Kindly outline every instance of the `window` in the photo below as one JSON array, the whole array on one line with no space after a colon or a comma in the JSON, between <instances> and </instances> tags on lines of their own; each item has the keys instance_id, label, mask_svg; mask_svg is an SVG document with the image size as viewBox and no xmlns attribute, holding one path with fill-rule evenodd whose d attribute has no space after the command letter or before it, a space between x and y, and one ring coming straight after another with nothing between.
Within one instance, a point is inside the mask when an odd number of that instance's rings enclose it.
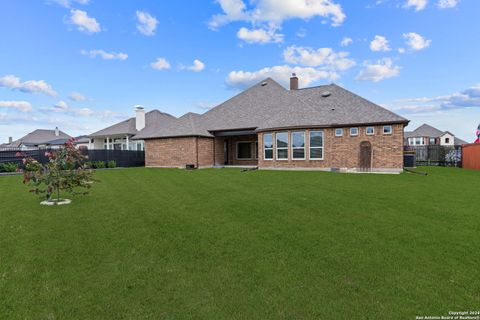
<instances>
[{"instance_id":1,"label":"window","mask_svg":"<svg viewBox=\"0 0 480 320\"><path fill-rule=\"evenodd\" d=\"M358 136L358 128L356 127L352 128L350 128L350 136Z\"/></svg>"},{"instance_id":2,"label":"window","mask_svg":"<svg viewBox=\"0 0 480 320\"><path fill-rule=\"evenodd\" d=\"M276 136L276 144L277 156L277 160L288 160L288 147L289 141L287 132L283 132L281 133L277 133Z\"/></svg>"},{"instance_id":3,"label":"window","mask_svg":"<svg viewBox=\"0 0 480 320\"><path fill-rule=\"evenodd\" d=\"M253 154L252 142L237 142L237 159L240 160L248 160L252 159Z\"/></svg>"},{"instance_id":4,"label":"window","mask_svg":"<svg viewBox=\"0 0 480 320\"><path fill-rule=\"evenodd\" d=\"M383 126L383 134L389 135L387 134L392 134L393 130L392 131L392 126L388 125L389 126Z\"/></svg>"},{"instance_id":5,"label":"window","mask_svg":"<svg viewBox=\"0 0 480 320\"><path fill-rule=\"evenodd\" d=\"M335 136L339 137L342 136L343 136L343 128L336 128L335 131Z\"/></svg>"},{"instance_id":6,"label":"window","mask_svg":"<svg viewBox=\"0 0 480 320\"><path fill-rule=\"evenodd\" d=\"M366 130L366 135L374 135L374 127L367 127Z\"/></svg>"},{"instance_id":7,"label":"window","mask_svg":"<svg viewBox=\"0 0 480 320\"><path fill-rule=\"evenodd\" d=\"M323 132L321 131L310 131L310 135L309 136L310 140L309 153L309 158L312 160L323 160Z\"/></svg>"},{"instance_id":8,"label":"window","mask_svg":"<svg viewBox=\"0 0 480 320\"><path fill-rule=\"evenodd\" d=\"M263 135L264 151L264 159L267 160L272 160L273 158L273 137L271 133L269 134L265 134Z\"/></svg>"},{"instance_id":9,"label":"window","mask_svg":"<svg viewBox=\"0 0 480 320\"><path fill-rule=\"evenodd\" d=\"M445 138L445 142L446 144L450 143L450 138Z\"/></svg>"},{"instance_id":10,"label":"window","mask_svg":"<svg viewBox=\"0 0 480 320\"><path fill-rule=\"evenodd\" d=\"M301 131L303 132L292 132L292 159L297 160L304 160L305 158L305 132Z\"/></svg>"},{"instance_id":11,"label":"window","mask_svg":"<svg viewBox=\"0 0 480 320\"><path fill-rule=\"evenodd\" d=\"M414 139L414 145L422 145L424 144L423 139L422 137L417 137L415 138Z\"/></svg>"},{"instance_id":12,"label":"window","mask_svg":"<svg viewBox=\"0 0 480 320\"><path fill-rule=\"evenodd\" d=\"M430 138L429 140L429 144L432 145L436 144L436 139L434 138Z\"/></svg>"}]
</instances>

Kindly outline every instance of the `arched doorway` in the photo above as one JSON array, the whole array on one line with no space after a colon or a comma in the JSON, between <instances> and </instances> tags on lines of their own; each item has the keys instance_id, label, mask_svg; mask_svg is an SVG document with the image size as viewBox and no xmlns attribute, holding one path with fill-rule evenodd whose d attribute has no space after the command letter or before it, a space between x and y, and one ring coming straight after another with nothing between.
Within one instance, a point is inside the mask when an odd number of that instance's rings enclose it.
<instances>
[{"instance_id":1,"label":"arched doorway","mask_svg":"<svg viewBox=\"0 0 480 320\"><path fill-rule=\"evenodd\" d=\"M372 147L370 142L368 141L364 141L360 143L360 145L359 166L361 171L370 171L372 166Z\"/></svg>"}]
</instances>

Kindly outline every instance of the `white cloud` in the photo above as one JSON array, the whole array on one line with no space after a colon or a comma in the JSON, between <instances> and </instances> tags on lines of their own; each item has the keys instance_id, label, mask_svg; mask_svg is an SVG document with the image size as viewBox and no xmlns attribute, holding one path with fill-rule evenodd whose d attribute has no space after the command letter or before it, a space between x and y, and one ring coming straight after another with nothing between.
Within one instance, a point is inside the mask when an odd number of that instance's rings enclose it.
<instances>
[{"instance_id":1,"label":"white cloud","mask_svg":"<svg viewBox=\"0 0 480 320\"><path fill-rule=\"evenodd\" d=\"M76 9L74 9L70 11L70 23L76 25L78 30L88 33L96 33L101 31L101 29L100 24L95 20L97 19L89 17L87 13L84 11Z\"/></svg>"},{"instance_id":2,"label":"white cloud","mask_svg":"<svg viewBox=\"0 0 480 320\"><path fill-rule=\"evenodd\" d=\"M374 40L371 41L370 45L370 49L375 52L384 51L382 52L387 52L391 50L389 46L389 42L386 37L378 35L376 35L374 39Z\"/></svg>"},{"instance_id":3,"label":"white cloud","mask_svg":"<svg viewBox=\"0 0 480 320\"><path fill-rule=\"evenodd\" d=\"M344 47L348 46L353 43L353 39L349 37L344 37L341 42L340 44L343 48Z\"/></svg>"},{"instance_id":4,"label":"white cloud","mask_svg":"<svg viewBox=\"0 0 480 320\"><path fill-rule=\"evenodd\" d=\"M78 109L74 109L70 111L75 115L86 117L92 116L94 113L91 109L87 108L82 108Z\"/></svg>"},{"instance_id":5,"label":"white cloud","mask_svg":"<svg viewBox=\"0 0 480 320\"><path fill-rule=\"evenodd\" d=\"M80 93L76 92L72 92L69 96L70 100L77 101L85 101L89 99L84 95Z\"/></svg>"},{"instance_id":6,"label":"white cloud","mask_svg":"<svg viewBox=\"0 0 480 320\"><path fill-rule=\"evenodd\" d=\"M399 48L398 51L398 53L403 54L407 51L403 48Z\"/></svg>"},{"instance_id":7,"label":"white cloud","mask_svg":"<svg viewBox=\"0 0 480 320\"><path fill-rule=\"evenodd\" d=\"M23 112L28 112L32 110L32 106L29 102L25 101L0 101L0 108L11 108L16 109Z\"/></svg>"},{"instance_id":8,"label":"white cloud","mask_svg":"<svg viewBox=\"0 0 480 320\"><path fill-rule=\"evenodd\" d=\"M283 34L276 33L275 29L266 30L264 29L252 29L250 30L242 26L237 33L237 37L242 40L248 43L258 43L262 44L269 43L282 43L284 36Z\"/></svg>"},{"instance_id":9,"label":"white cloud","mask_svg":"<svg viewBox=\"0 0 480 320\"><path fill-rule=\"evenodd\" d=\"M289 46L283 51L284 60L288 63L311 67L320 67L322 66L332 70L338 70L343 71L355 66L355 61L347 58L349 53L345 52L336 52L330 48L320 48L316 50L306 47Z\"/></svg>"},{"instance_id":10,"label":"white cloud","mask_svg":"<svg viewBox=\"0 0 480 320\"><path fill-rule=\"evenodd\" d=\"M395 106L388 108L390 109L397 112L410 112L414 113L427 112L436 111L441 109L441 107L436 105L403 105L399 106Z\"/></svg>"},{"instance_id":11,"label":"white cloud","mask_svg":"<svg viewBox=\"0 0 480 320\"><path fill-rule=\"evenodd\" d=\"M68 105L65 101L59 101L55 106L54 104L54 108L58 109L59 110L64 111L68 110L69 106Z\"/></svg>"},{"instance_id":12,"label":"white cloud","mask_svg":"<svg viewBox=\"0 0 480 320\"><path fill-rule=\"evenodd\" d=\"M147 12L143 11L136 11L137 25L137 30L141 33L146 36L151 36L155 35L155 31L158 23L158 20Z\"/></svg>"},{"instance_id":13,"label":"white cloud","mask_svg":"<svg viewBox=\"0 0 480 320\"><path fill-rule=\"evenodd\" d=\"M199 72L205 69L205 64L201 61L197 59L195 59L194 61L193 59L193 64L185 69L195 72Z\"/></svg>"},{"instance_id":14,"label":"white cloud","mask_svg":"<svg viewBox=\"0 0 480 320\"><path fill-rule=\"evenodd\" d=\"M89 51L85 50L81 50L80 54L87 56L91 57L89 58L94 58L98 56L105 60L125 60L128 58L128 54L120 52L116 53L117 52L107 52L103 50L91 50Z\"/></svg>"},{"instance_id":15,"label":"white cloud","mask_svg":"<svg viewBox=\"0 0 480 320\"><path fill-rule=\"evenodd\" d=\"M157 58L156 61L151 63L150 65L152 69L159 70L163 70L170 69L171 67L170 63L164 58Z\"/></svg>"},{"instance_id":16,"label":"white cloud","mask_svg":"<svg viewBox=\"0 0 480 320\"><path fill-rule=\"evenodd\" d=\"M394 65L393 61L389 58L385 58L375 62L377 63L364 62L364 68L362 69L357 77L357 80L378 82L389 78L398 76L400 73L400 67Z\"/></svg>"},{"instance_id":17,"label":"white cloud","mask_svg":"<svg viewBox=\"0 0 480 320\"><path fill-rule=\"evenodd\" d=\"M425 48L429 47L432 41L426 39L420 35L416 33L412 32L408 33L403 34L403 37L407 40L406 44L413 50L417 50L416 51L425 49Z\"/></svg>"},{"instance_id":18,"label":"white cloud","mask_svg":"<svg viewBox=\"0 0 480 320\"><path fill-rule=\"evenodd\" d=\"M223 13L213 16L209 23L210 28L215 29L234 21L241 21L249 23L258 30L260 25L264 27L262 28L276 31L280 29L282 24L285 20L296 19L300 19L307 20L316 17L330 19L332 26L338 26L342 24L346 17L341 6L332 0L298 0L294 1L288 0L262 0L250 1L249 8L243 0L215 0L221 6Z\"/></svg>"},{"instance_id":19,"label":"white cloud","mask_svg":"<svg viewBox=\"0 0 480 320\"><path fill-rule=\"evenodd\" d=\"M295 73L299 76L299 85L304 88L314 82L324 79L334 80L338 78L337 74L333 72L318 69L310 67L298 67L300 66L293 67L286 65L282 66L267 67L253 72L243 71L234 71L230 72L226 80L227 85L230 87L240 89L244 89L255 84L268 77L271 77L286 87L288 87L289 81L288 75Z\"/></svg>"},{"instance_id":20,"label":"white cloud","mask_svg":"<svg viewBox=\"0 0 480 320\"><path fill-rule=\"evenodd\" d=\"M58 95L53 89L53 88L43 80L31 80L23 82L17 77L13 75L8 75L0 78L0 87L4 87L9 88L13 90L19 90L26 93L43 93L52 96Z\"/></svg>"},{"instance_id":21,"label":"white cloud","mask_svg":"<svg viewBox=\"0 0 480 320\"><path fill-rule=\"evenodd\" d=\"M438 7L442 9L444 9L453 8L457 6L460 1L461 0L439 0L437 4Z\"/></svg>"},{"instance_id":22,"label":"white cloud","mask_svg":"<svg viewBox=\"0 0 480 320\"><path fill-rule=\"evenodd\" d=\"M428 2L428 0L408 0L404 5L405 8L415 8L413 9L417 12L422 10L425 9L426 6Z\"/></svg>"},{"instance_id":23,"label":"white cloud","mask_svg":"<svg viewBox=\"0 0 480 320\"><path fill-rule=\"evenodd\" d=\"M50 0L49 2L57 3L58 4L66 8L71 8L71 6L75 3L83 5L85 5L89 4L90 0Z\"/></svg>"},{"instance_id":24,"label":"white cloud","mask_svg":"<svg viewBox=\"0 0 480 320\"><path fill-rule=\"evenodd\" d=\"M434 103L440 108L444 109L465 108L476 107L480 107L480 83L462 91L447 95L443 96L432 97L428 97L412 98L397 100L397 103L403 104L406 103L412 103L423 104L428 103L430 104Z\"/></svg>"},{"instance_id":25,"label":"white cloud","mask_svg":"<svg viewBox=\"0 0 480 320\"><path fill-rule=\"evenodd\" d=\"M41 111L46 112L53 112L59 114L65 114L73 116L77 116L88 117L93 115L94 111L88 108L72 108L64 101L60 101L51 107L44 108L40 109Z\"/></svg>"}]
</instances>

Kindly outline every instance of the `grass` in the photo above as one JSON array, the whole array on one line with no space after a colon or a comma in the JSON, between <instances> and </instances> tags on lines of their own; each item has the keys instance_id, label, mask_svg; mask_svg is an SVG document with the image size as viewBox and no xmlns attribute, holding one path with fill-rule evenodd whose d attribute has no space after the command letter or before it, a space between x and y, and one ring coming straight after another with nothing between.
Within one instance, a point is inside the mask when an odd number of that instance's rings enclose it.
<instances>
[{"instance_id":1,"label":"grass","mask_svg":"<svg viewBox=\"0 0 480 320\"><path fill-rule=\"evenodd\" d=\"M36 196L28 193L19 176L0 177L0 319L413 319L418 315L447 315L448 311L477 310L480 304L480 172L449 168L426 168L428 177L411 174L391 175L342 174L316 172L257 171L242 173L235 169L185 171L140 168L96 172L99 181L87 197L74 197L71 206L41 207Z\"/></svg>"}]
</instances>

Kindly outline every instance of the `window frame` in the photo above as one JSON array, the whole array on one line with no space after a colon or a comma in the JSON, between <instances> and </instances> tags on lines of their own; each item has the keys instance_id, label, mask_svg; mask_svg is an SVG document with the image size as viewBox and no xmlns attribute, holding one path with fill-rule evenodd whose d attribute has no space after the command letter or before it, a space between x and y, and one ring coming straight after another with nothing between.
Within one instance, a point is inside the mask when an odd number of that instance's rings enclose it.
<instances>
[{"instance_id":1,"label":"window frame","mask_svg":"<svg viewBox=\"0 0 480 320\"><path fill-rule=\"evenodd\" d=\"M276 132L275 135L275 160L280 161L287 161L289 160L289 156L290 142L290 136L288 131L283 131L285 132ZM280 134L286 134L287 138L287 147L284 147L278 148L277 137ZM285 158L278 158L278 150L287 150L287 157Z\"/></svg>"},{"instance_id":2,"label":"window frame","mask_svg":"<svg viewBox=\"0 0 480 320\"><path fill-rule=\"evenodd\" d=\"M252 141L237 141L236 144L236 154L235 156L236 160L242 161L255 160L252 147ZM243 144L241 143L245 144L249 144L250 146L250 158L239 158L238 155L239 148L239 144Z\"/></svg>"},{"instance_id":3,"label":"window frame","mask_svg":"<svg viewBox=\"0 0 480 320\"><path fill-rule=\"evenodd\" d=\"M297 161L306 160L306 132L304 131L292 131L291 134L291 150L292 148L291 155L291 159ZM293 143L294 139L293 136L295 133L299 133L303 134L303 147L294 147ZM299 149L303 150L304 156L303 154L303 158L295 158L294 155L294 151L295 149L299 150Z\"/></svg>"},{"instance_id":4,"label":"window frame","mask_svg":"<svg viewBox=\"0 0 480 320\"><path fill-rule=\"evenodd\" d=\"M375 134L375 127L373 126L369 126L365 128L365 135L370 136L376 135ZM368 133L368 129L370 128L372 129L372 133Z\"/></svg>"},{"instance_id":5,"label":"window frame","mask_svg":"<svg viewBox=\"0 0 480 320\"><path fill-rule=\"evenodd\" d=\"M311 130L308 135L309 139L308 138L309 143L308 148L308 152L309 160L318 161L324 160L324 131L322 130ZM311 142L312 136L311 138L312 133L317 133L315 132L319 132L321 133L322 141L322 146L320 147L313 147L311 146ZM312 158L311 155L311 149L321 149L321 154L322 154L321 158Z\"/></svg>"},{"instance_id":6,"label":"window frame","mask_svg":"<svg viewBox=\"0 0 480 320\"><path fill-rule=\"evenodd\" d=\"M342 137L344 133L344 129L342 128L335 128L335 137ZM337 130L340 130L341 132L341 134L337 134Z\"/></svg>"},{"instance_id":7,"label":"window frame","mask_svg":"<svg viewBox=\"0 0 480 320\"><path fill-rule=\"evenodd\" d=\"M274 139L274 134L272 133L264 133L262 139L263 137L263 142L262 140L263 146L263 160L269 161L273 161L274 159L275 148ZM267 136L267 135L271 136L272 144L271 148L267 148L265 145L265 136ZM270 158L266 158L266 150L272 150L272 157Z\"/></svg>"},{"instance_id":8,"label":"window frame","mask_svg":"<svg viewBox=\"0 0 480 320\"><path fill-rule=\"evenodd\" d=\"M391 125L384 125L382 129L383 135L392 135L393 133L393 126ZM385 128L390 128L390 131L389 132L385 132Z\"/></svg>"},{"instance_id":9,"label":"window frame","mask_svg":"<svg viewBox=\"0 0 480 320\"><path fill-rule=\"evenodd\" d=\"M358 136L359 134L359 128L357 127L350 127L349 132L350 136ZM356 134L352 134L352 129L356 129L357 133Z\"/></svg>"}]
</instances>

